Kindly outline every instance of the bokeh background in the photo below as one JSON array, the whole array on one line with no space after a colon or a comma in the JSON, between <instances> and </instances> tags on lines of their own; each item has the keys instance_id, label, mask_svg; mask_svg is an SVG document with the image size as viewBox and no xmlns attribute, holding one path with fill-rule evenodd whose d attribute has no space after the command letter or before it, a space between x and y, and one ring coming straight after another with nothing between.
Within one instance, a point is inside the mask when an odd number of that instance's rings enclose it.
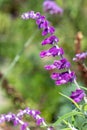
<instances>
[{"instance_id":1,"label":"bokeh background","mask_svg":"<svg viewBox=\"0 0 87 130\"><path fill-rule=\"evenodd\" d=\"M5 113L11 111L15 112L19 109L21 109L28 106L29 107L33 109L37 109L41 111L42 115L46 120L48 122L54 122L57 118L58 115L61 115L71 110L72 108L72 104L66 99L58 94L59 90L65 94L69 95L71 90L72 90L73 86L72 84L68 84L61 86L55 86L54 82L50 78L50 73L52 73L45 70L44 69L44 65L48 63L52 60L49 56L49 58L41 59L39 55L40 51L48 47L45 47L45 48L41 46L41 40L42 42L43 38L41 35L41 30L38 30L37 26L33 20L22 20L21 18L21 14L28 11L32 10L41 12L41 14L46 15L47 18L52 24L56 29L55 33L58 37L60 39L59 46L63 47L65 51L65 55L69 60L71 63L71 69L76 71L77 79L79 84L87 86L87 84L85 84L83 79L81 78L80 73L78 70L77 64L72 61L72 59L75 55L75 40L76 36L79 31L83 34L83 38L81 42L81 50L83 51L87 51L87 0L56 0L56 2L59 6L63 8L64 11L62 15L51 15L48 13L44 13L43 10L43 0L0 0L0 82L1 80L0 87L0 113ZM8 71L9 68L17 55L21 55L17 63ZM25 48L23 50L23 48L27 41L30 44ZM3 82L2 79L3 75L4 77Z\"/></svg>"}]
</instances>

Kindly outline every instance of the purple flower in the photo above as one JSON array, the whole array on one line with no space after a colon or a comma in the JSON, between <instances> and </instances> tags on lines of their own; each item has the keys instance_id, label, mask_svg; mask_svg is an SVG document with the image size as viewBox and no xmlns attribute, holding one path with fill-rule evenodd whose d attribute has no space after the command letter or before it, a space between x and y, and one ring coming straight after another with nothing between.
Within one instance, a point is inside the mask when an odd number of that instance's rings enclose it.
<instances>
[{"instance_id":1,"label":"purple flower","mask_svg":"<svg viewBox=\"0 0 87 130\"><path fill-rule=\"evenodd\" d=\"M42 36L44 36L50 33L51 34L52 34L56 31L55 30L53 26L48 26L45 28L44 29L42 32Z\"/></svg>"},{"instance_id":2,"label":"purple flower","mask_svg":"<svg viewBox=\"0 0 87 130\"><path fill-rule=\"evenodd\" d=\"M43 28L43 29L48 27L49 23L45 18L45 16L40 16L40 17L36 19L36 24L38 25L39 29Z\"/></svg>"},{"instance_id":3,"label":"purple flower","mask_svg":"<svg viewBox=\"0 0 87 130\"><path fill-rule=\"evenodd\" d=\"M21 125L21 130L27 130L25 129L29 126L27 125L29 124L25 123Z\"/></svg>"},{"instance_id":4,"label":"purple flower","mask_svg":"<svg viewBox=\"0 0 87 130\"><path fill-rule=\"evenodd\" d=\"M63 13L63 9L57 5L55 1L49 0L45 0L43 4L43 8L45 12L47 12L51 14L62 14Z\"/></svg>"},{"instance_id":5,"label":"purple flower","mask_svg":"<svg viewBox=\"0 0 87 130\"><path fill-rule=\"evenodd\" d=\"M67 58L64 58L60 60L55 60L53 64L51 65L45 65L45 69L48 70L55 69L56 68L60 70L61 69L66 69L70 68L70 63L65 59Z\"/></svg>"},{"instance_id":6,"label":"purple flower","mask_svg":"<svg viewBox=\"0 0 87 130\"><path fill-rule=\"evenodd\" d=\"M42 45L51 44L57 43L59 40L55 35L51 35L53 36L50 36L42 41Z\"/></svg>"},{"instance_id":7,"label":"purple flower","mask_svg":"<svg viewBox=\"0 0 87 130\"><path fill-rule=\"evenodd\" d=\"M61 69L65 69L66 67L66 69L70 68L70 62L68 62L66 58L62 58L61 60L55 60L53 64L54 65L55 65L57 69L58 67L59 71Z\"/></svg>"},{"instance_id":8,"label":"purple flower","mask_svg":"<svg viewBox=\"0 0 87 130\"><path fill-rule=\"evenodd\" d=\"M37 119L36 125L37 124L39 127L44 121L44 119L38 116Z\"/></svg>"},{"instance_id":9,"label":"purple flower","mask_svg":"<svg viewBox=\"0 0 87 130\"><path fill-rule=\"evenodd\" d=\"M67 70L66 72L58 73L52 73L51 77L53 80L57 80L55 82L56 85L59 85L64 84L68 82L72 82L75 78L75 76L74 72L70 72L70 74Z\"/></svg>"},{"instance_id":10,"label":"purple flower","mask_svg":"<svg viewBox=\"0 0 87 130\"><path fill-rule=\"evenodd\" d=\"M51 78L54 80L57 80L58 79L60 74L55 72L51 74Z\"/></svg>"},{"instance_id":11,"label":"purple flower","mask_svg":"<svg viewBox=\"0 0 87 130\"><path fill-rule=\"evenodd\" d=\"M47 56L51 56L55 57L56 56L63 55L64 53L63 49L62 48L58 48L55 46L54 46L48 50L41 51L40 53L40 57L43 58Z\"/></svg>"},{"instance_id":12,"label":"purple flower","mask_svg":"<svg viewBox=\"0 0 87 130\"><path fill-rule=\"evenodd\" d=\"M70 98L72 98L75 102L80 103L78 102L82 101L83 97L84 99L85 94L83 90L81 89L76 89L76 91L73 91L71 94Z\"/></svg>"},{"instance_id":13,"label":"purple flower","mask_svg":"<svg viewBox=\"0 0 87 130\"><path fill-rule=\"evenodd\" d=\"M35 11L32 11L24 13L21 15L22 19L36 19L37 17L37 15L33 12ZM39 14L38 16L40 16Z\"/></svg>"},{"instance_id":14,"label":"purple flower","mask_svg":"<svg viewBox=\"0 0 87 130\"><path fill-rule=\"evenodd\" d=\"M43 67L47 70L51 70L56 68L56 66L54 65L46 65Z\"/></svg>"},{"instance_id":15,"label":"purple flower","mask_svg":"<svg viewBox=\"0 0 87 130\"><path fill-rule=\"evenodd\" d=\"M51 126L46 130L53 130L55 129Z\"/></svg>"},{"instance_id":16,"label":"purple flower","mask_svg":"<svg viewBox=\"0 0 87 130\"><path fill-rule=\"evenodd\" d=\"M87 52L84 52L76 54L75 58L72 58L74 59L72 60L77 62L85 59L86 57L87 59Z\"/></svg>"}]
</instances>

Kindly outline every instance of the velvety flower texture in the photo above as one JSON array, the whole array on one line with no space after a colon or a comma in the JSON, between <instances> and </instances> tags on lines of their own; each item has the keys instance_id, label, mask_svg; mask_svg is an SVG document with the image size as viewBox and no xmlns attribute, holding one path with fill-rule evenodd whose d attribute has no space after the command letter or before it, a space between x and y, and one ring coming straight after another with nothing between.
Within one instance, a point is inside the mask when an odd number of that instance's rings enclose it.
<instances>
[{"instance_id":1,"label":"velvety flower texture","mask_svg":"<svg viewBox=\"0 0 87 130\"><path fill-rule=\"evenodd\" d=\"M87 52L84 52L80 53L76 54L76 55L73 59L73 61L77 61L76 62L84 60L86 57L87 59Z\"/></svg>"},{"instance_id":2,"label":"velvety flower texture","mask_svg":"<svg viewBox=\"0 0 87 130\"><path fill-rule=\"evenodd\" d=\"M78 102L82 101L83 97L84 99L85 94L83 90L81 89L76 89L76 91L73 91L71 94L70 98L72 98L75 102L80 103Z\"/></svg>"},{"instance_id":3,"label":"velvety flower texture","mask_svg":"<svg viewBox=\"0 0 87 130\"><path fill-rule=\"evenodd\" d=\"M44 11L49 13L52 14L62 14L63 13L63 9L57 5L55 1L53 0L45 0L43 4L43 9Z\"/></svg>"},{"instance_id":4,"label":"velvety flower texture","mask_svg":"<svg viewBox=\"0 0 87 130\"><path fill-rule=\"evenodd\" d=\"M55 35L54 35L52 35L42 41L42 45L51 44L53 45L54 44L60 41L59 40Z\"/></svg>"},{"instance_id":5,"label":"velvety flower texture","mask_svg":"<svg viewBox=\"0 0 87 130\"><path fill-rule=\"evenodd\" d=\"M47 126L43 118L41 117L40 116L40 111L36 110L33 110L29 108L27 108L23 110L19 110L21 111L17 114L10 113L6 114L2 114L0 117L0 123L7 122L11 122L9 121L13 122L14 126L19 125L20 123L21 127L20 130L27 130L25 129L29 130L27 129L28 127L28 123L23 121L22 119L25 114L31 116L36 120L36 124L39 126L42 125L43 126ZM51 130L51 127L48 127L47 130Z\"/></svg>"},{"instance_id":6,"label":"velvety flower texture","mask_svg":"<svg viewBox=\"0 0 87 130\"><path fill-rule=\"evenodd\" d=\"M67 70L66 72L58 73L52 73L51 77L54 81L55 79L55 84L58 85L64 84L70 82L72 82L75 78L75 73L74 72L70 72L70 74Z\"/></svg>"},{"instance_id":7,"label":"velvety flower texture","mask_svg":"<svg viewBox=\"0 0 87 130\"><path fill-rule=\"evenodd\" d=\"M68 59L64 58L60 60L55 60L53 64L51 65L45 65L45 69L49 70L54 69L56 68L60 70L60 69L64 69L68 68L66 69L70 68L70 63L66 60Z\"/></svg>"},{"instance_id":8,"label":"velvety flower texture","mask_svg":"<svg viewBox=\"0 0 87 130\"><path fill-rule=\"evenodd\" d=\"M42 36L49 35L47 34L51 35L49 36L42 41L42 45L46 45L48 44L52 46L52 47L47 50L44 50L40 52L40 57L43 58L47 56L51 56L56 57L54 56L58 57L57 56L61 59L59 60L55 60L53 64L49 65L45 65L45 69L49 70L57 68L58 70L62 69L66 69L65 71L60 73L56 73L54 72L51 76L52 79L55 80L56 85L60 85L68 82L73 82L74 78L75 80L75 76L74 72L72 72L69 70L70 71L66 70L70 68L70 64L67 60L66 58L63 58L64 50L58 46L59 38L58 40L57 36L54 35L55 30L53 26L51 26L49 21L47 20L46 20L45 16L42 16L39 12L35 13L33 12L35 11L32 11L22 14L21 18L22 17L24 19L33 19L35 20L37 25L39 29L42 29ZM52 4L53 10L54 8L57 9L56 5L54 4ZM51 2L56 3L53 1L48 1ZM46 2L48 2L47 0ZM56 80L55 78L56 76Z\"/></svg>"},{"instance_id":9,"label":"velvety flower texture","mask_svg":"<svg viewBox=\"0 0 87 130\"><path fill-rule=\"evenodd\" d=\"M63 55L64 53L63 49L62 48L58 48L55 46L54 46L48 50L41 51L40 53L40 57L43 58L47 56L51 56L55 57L56 56Z\"/></svg>"}]
</instances>

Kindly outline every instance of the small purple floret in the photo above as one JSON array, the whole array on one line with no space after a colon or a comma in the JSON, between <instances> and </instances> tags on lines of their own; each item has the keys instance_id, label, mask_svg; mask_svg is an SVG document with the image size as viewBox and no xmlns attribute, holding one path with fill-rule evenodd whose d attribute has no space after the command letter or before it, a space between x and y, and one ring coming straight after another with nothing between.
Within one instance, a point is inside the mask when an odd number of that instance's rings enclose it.
<instances>
[{"instance_id":1,"label":"small purple floret","mask_svg":"<svg viewBox=\"0 0 87 130\"><path fill-rule=\"evenodd\" d=\"M50 36L42 41L42 45L51 44L57 43L59 40L55 35L51 35L53 36Z\"/></svg>"},{"instance_id":2,"label":"small purple floret","mask_svg":"<svg viewBox=\"0 0 87 130\"><path fill-rule=\"evenodd\" d=\"M84 99L85 94L83 90L81 89L76 89L76 91L73 91L71 94L70 98L72 98L75 102L80 103L78 102L82 101L83 97Z\"/></svg>"},{"instance_id":3,"label":"small purple floret","mask_svg":"<svg viewBox=\"0 0 87 130\"><path fill-rule=\"evenodd\" d=\"M56 66L54 65L46 65L43 67L47 70L51 70L56 68Z\"/></svg>"},{"instance_id":4,"label":"small purple floret","mask_svg":"<svg viewBox=\"0 0 87 130\"><path fill-rule=\"evenodd\" d=\"M22 20L23 19L27 19L25 20L30 19L36 19L37 17L37 15L33 12L35 11L32 11L24 13L21 15ZM40 16L40 15L39 14L39 16Z\"/></svg>"},{"instance_id":5,"label":"small purple floret","mask_svg":"<svg viewBox=\"0 0 87 130\"><path fill-rule=\"evenodd\" d=\"M55 28L52 26L48 26L45 28L44 29L42 32L42 36L44 36L48 34L52 34L51 35L55 32Z\"/></svg>"},{"instance_id":6,"label":"small purple floret","mask_svg":"<svg viewBox=\"0 0 87 130\"><path fill-rule=\"evenodd\" d=\"M68 62L66 58L64 58L60 60L55 60L53 64L49 65L45 65L45 69L47 70L51 70L56 68L60 70L61 69L69 69L70 67L70 62Z\"/></svg>"},{"instance_id":7,"label":"small purple floret","mask_svg":"<svg viewBox=\"0 0 87 130\"><path fill-rule=\"evenodd\" d=\"M41 51L40 53L40 57L43 58L47 56L54 56L52 57L63 55L64 53L63 49L62 48L58 48L55 46L54 46L48 50Z\"/></svg>"},{"instance_id":8,"label":"small purple floret","mask_svg":"<svg viewBox=\"0 0 87 130\"><path fill-rule=\"evenodd\" d=\"M55 67L56 65L56 68L60 69L58 70L63 69L69 69L70 67L70 62L67 62L69 61L65 58L64 58L60 60L55 60L53 64Z\"/></svg>"},{"instance_id":9,"label":"small purple floret","mask_svg":"<svg viewBox=\"0 0 87 130\"><path fill-rule=\"evenodd\" d=\"M70 74L67 70L66 72L58 73L52 73L51 77L53 80L57 80L55 82L56 85L59 85L64 84L69 82L73 82L73 81L75 78L75 73L74 72L70 72Z\"/></svg>"},{"instance_id":10,"label":"small purple floret","mask_svg":"<svg viewBox=\"0 0 87 130\"><path fill-rule=\"evenodd\" d=\"M73 58L74 59L72 60L77 62L85 59L86 57L87 59L87 52L83 52L81 53L75 54L77 55Z\"/></svg>"},{"instance_id":11,"label":"small purple floret","mask_svg":"<svg viewBox=\"0 0 87 130\"><path fill-rule=\"evenodd\" d=\"M55 1L47 0L45 0L43 4L43 8L45 12L47 12L51 14L62 14L63 13L63 9L57 5Z\"/></svg>"}]
</instances>

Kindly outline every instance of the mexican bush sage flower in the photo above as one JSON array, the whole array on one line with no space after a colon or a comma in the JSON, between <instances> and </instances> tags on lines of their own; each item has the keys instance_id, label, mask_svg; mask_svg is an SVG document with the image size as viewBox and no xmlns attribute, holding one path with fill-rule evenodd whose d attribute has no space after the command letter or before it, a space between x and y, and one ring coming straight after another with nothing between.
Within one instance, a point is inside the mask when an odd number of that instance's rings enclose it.
<instances>
[{"instance_id":1,"label":"mexican bush sage flower","mask_svg":"<svg viewBox=\"0 0 87 130\"><path fill-rule=\"evenodd\" d=\"M33 110L29 108L25 108L27 109L21 110L16 114L10 113L6 114L2 114L0 117L0 123L7 122L13 122L14 126L18 125L22 126L20 128L20 130L27 130L25 129L29 130L28 127L28 123L23 121L23 116L26 115L33 117L36 121L36 124L39 126L43 125L41 126L47 126L47 125L44 120L40 115L40 111L36 110ZM47 130L51 130L51 127L48 127Z\"/></svg>"},{"instance_id":2,"label":"mexican bush sage flower","mask_svg":"<svg viewBox=\"0 0 87 130\"><path fill-rule=\"evenodd\" d=\"M54 46L48 50L41 51L40 53L40 57L43 58L47 56L51 56L55 57L56 56L63 55L64 53L63 49L62 48L58 48L55 46Z\"/></svg>"},{"instance_id":3,"label":"mexican bush sage flower","mask_svg":"<svg viewBox=\"0 0 87 130\"><path fill-rule=\"evenodd\" d=\"M70 74L67 70L66 72L58 73L54 73L56 72L52 73L51 77L54 81L55 79L55 84L58 85L64 84L70 82L74 81L72 80L75 79L75 73L74 72L70 72Z\"/></svg>"},{"instance_id":4,"label":"mexican bush sage flower","mask_svg":"<svg viewBox=\"0 0 87 130\"><path fill-rule=\"evenodd\" d=\"M63 9L57 5L55 1L53 0L44 0L43 4L43 8L44 12L47 12L51 14L62 14L63 13Z\"/></svg>"},{"instance_id":5,"label":"mexican bush sage flower","mask_svg":"<svg viewBox=\"0 0 87 130\"><path fill-rule=\"evenodd\" d=\"M64 58L60 60L55 60L53 64L51 65L45 65L45 69L49 70L54 69L56 68L60 70L61 69L66 69L70 68L70 63L65 59L67 58Z\"/></svg>"},{"instance_id":6,"label":"mexican bush sage flower","mask_svg":"<svg viewBox=\"0 0 87 130\"><path fill-rule=\"evenodd\" d=\"M76 55L73 59L73 61L79 62L77 61L82 61L87 58L87 52L84 52L80 53L76 54Z\"/></svg>"},{"instance_id":7,"label":"mexican bush sage flower","mask_svg":"<svg viewBox=\"0 0 87 130\"><path fill-rule=\"evenodd\" d=\"M52 35L42 41L42 45L51 44L53 45L54 44L60 41L59 40L55 35L54 35Z\"/></svg>"},{"instance_id":8,"label":"mexican bush sage flower","mask_svg":"<svg viewBox=\"0 0 87 130\"><path fill-rule=\"evenodd\" d=\"M24 19L30 19L30 18L35 20L37 25L39 29L42 29L42 36L48 35L49 34L50 36L46 38L42 41L42 45L45 45L50 44L52 47L47 50L44 50L40 52L40 57L43 58L47 56L51 56L53 57L58 56L62 59L58 60L55 60L53 64L49 65L46 65L45 68L46 69L48 70L55 69L55 68L59 70L62 69L68 69L70 68L70 64L67 60L66 58L63 58L64 50L57 45L57 42L59 42L59 39L54 35L55 29L53 26L51 26L49 21L47 20L46 20L45 16L42 16L39 12L35 13L33 12L35 11L32 11L22 14L21 18L22 17ZM55 81L56 85L59 85L64 84L68 82L73 82L75 78L75 76L74 72L72 72L69 70L70 71L66 70L64 71L66 72L57 73L53 72L55 73L51 75L51 78L54 80L57 80ZM52 4L53 9L57 9L57 6L54 4ZM48 1L51 2L56 3L53 1ZM46 2L48 2L47 0ZM56 76L56 79L55 78Z\"/></svg>"},{"instance_id":9,"label":"mexican bush sage flower","mask_svg":"<svg viewBox=\"0 0 87 130\"><path fill-rule=\"evenodd\" d=\"M70 98L72 98L75 102L79 103L81 100L82 102L82 100L85 96L85 94L83 90L81 89L76 89L76 91L73 91L71 94Z\"/></svg>"}]
</instances>

